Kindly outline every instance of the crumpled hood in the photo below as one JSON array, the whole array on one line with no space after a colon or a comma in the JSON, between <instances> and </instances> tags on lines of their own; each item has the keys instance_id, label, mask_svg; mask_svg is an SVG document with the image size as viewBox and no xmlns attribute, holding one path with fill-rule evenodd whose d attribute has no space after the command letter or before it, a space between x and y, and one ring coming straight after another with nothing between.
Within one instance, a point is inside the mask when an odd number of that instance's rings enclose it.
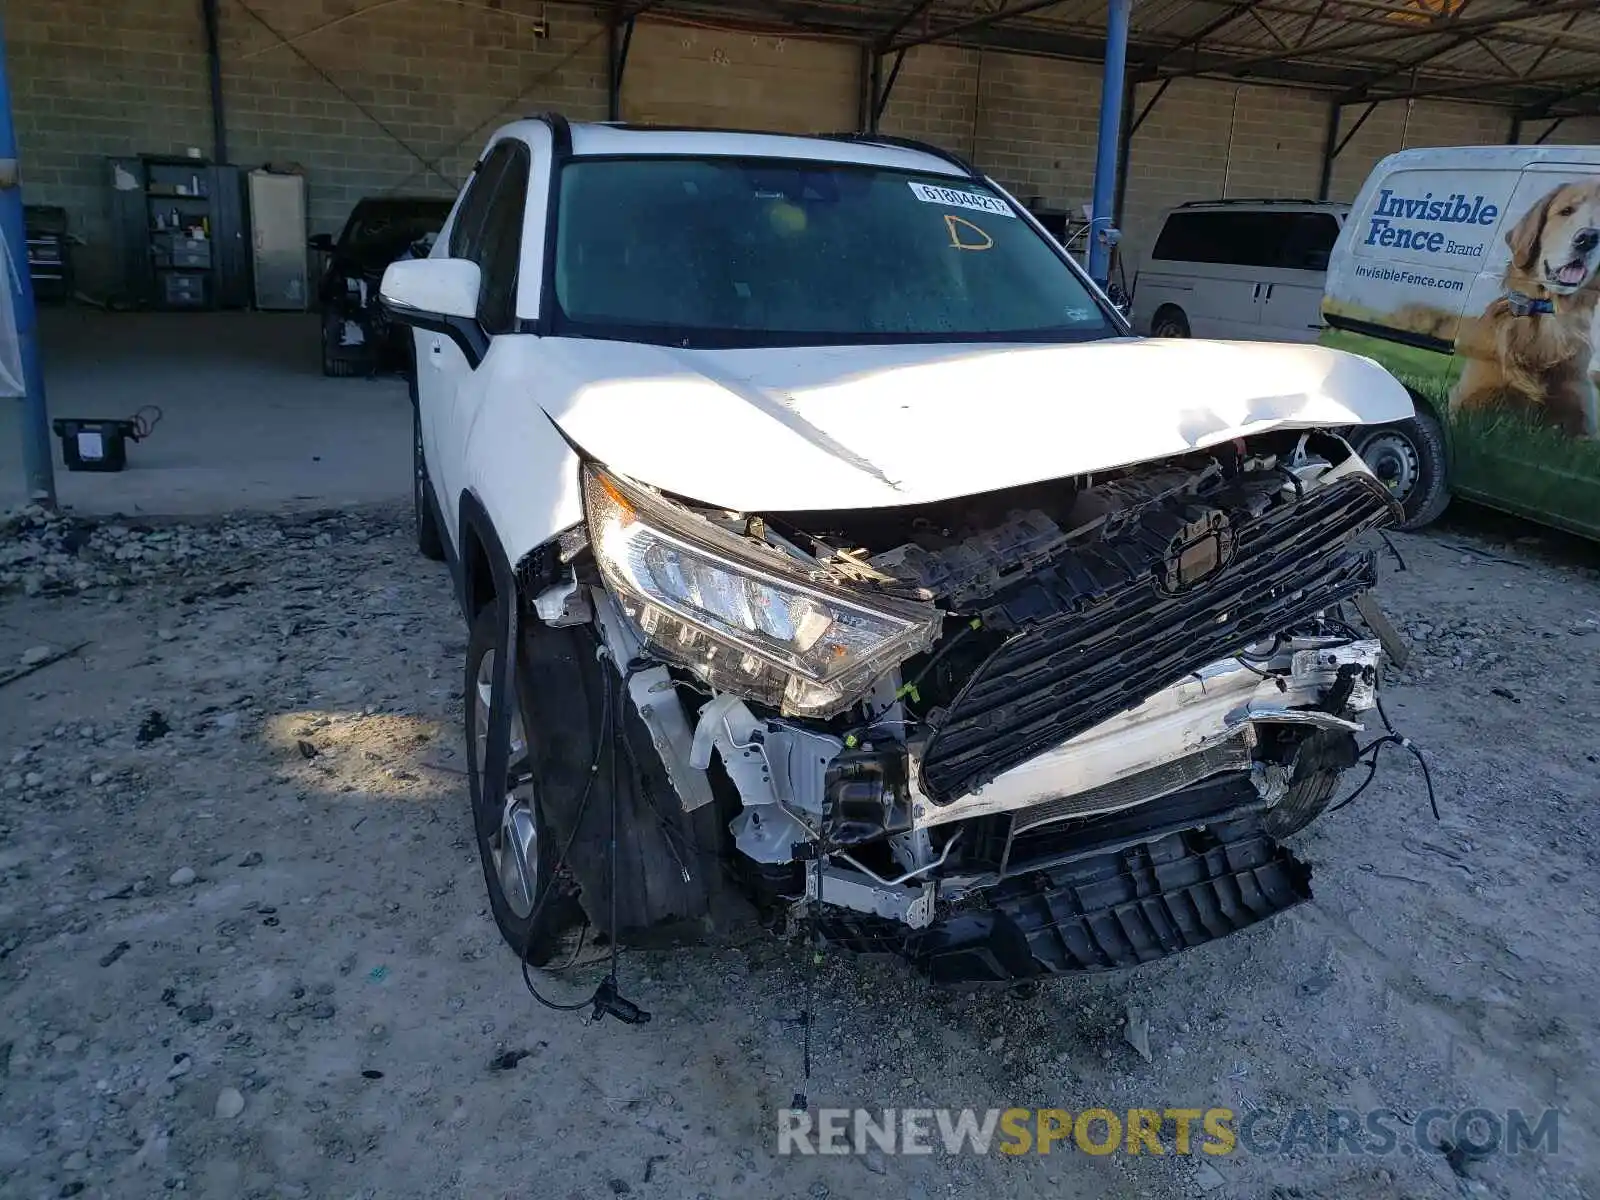
<instances>
[{"instance_id":1,"label":"crumpled hood","mask_svg":"<svg viewBox=\"0 0 1600 1200\"><path fill-rule=\"evenodd\" d=\"M1368 358L1317 346L1129 338L1080 344L1040 346L908 345L701 351L580 339L545 339L539 350L540 399L552 419L582 449L613 469L668 492L739 511L866 508L924 503L1149 461L1279 428L1387 423L1413 415L1411 400L1400 382Z\"/></svg>"}]
</instances>

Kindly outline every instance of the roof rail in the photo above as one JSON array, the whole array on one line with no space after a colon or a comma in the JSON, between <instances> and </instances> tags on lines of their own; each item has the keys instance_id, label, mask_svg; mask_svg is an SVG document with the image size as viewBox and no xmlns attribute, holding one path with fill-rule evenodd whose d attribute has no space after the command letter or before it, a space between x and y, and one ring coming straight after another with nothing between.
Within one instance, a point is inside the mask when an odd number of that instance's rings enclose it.
<instances>
[{"instance_id":1,"label":"roof rail","mask_svg":"<svg viewBox=\"0 0 1600 1200\"><path fill-rule=\"evenodd\" d=\"M963 173L975 179L983 179L977 168L961 156L930 143L911 138L863 132L839 132L814 135L826 139L879 145L915 151L931 155L958 167Z\"/></svg>"},{"instance_id":2,"label":"roof rail","mask_svg":"<svg viewBox=\"0 0 1600 1200\"><path fill-rule=\"evenodd\" d=\"M1177 208L1210 207L1232 205L1269 205L1273 204L1290 205L1330 205L1342 203L1334 201L1303 198L1275 197L1232 197L1214 200L1197 200L1180 203Z\"/></svg>"},{"instance_id":3,"label":"roof rail","mask_svg":"<svg viewBox=\"0 0 1600 1200\"><path fill-rule=\"evenodd\" d=\"M554 157L559 161L570 157L572 152L572 142L570 126L566 117L560 113L552 111L532 113L527 119L543 122L550 127L553 139Z\"/></svg>"}]
</instances>

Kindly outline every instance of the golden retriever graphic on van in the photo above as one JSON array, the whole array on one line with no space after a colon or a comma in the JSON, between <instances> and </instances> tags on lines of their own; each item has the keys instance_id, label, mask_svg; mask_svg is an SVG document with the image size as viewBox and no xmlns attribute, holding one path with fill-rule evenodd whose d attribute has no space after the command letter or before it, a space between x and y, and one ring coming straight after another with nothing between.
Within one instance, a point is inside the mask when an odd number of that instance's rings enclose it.
<instances>
[{"instance_id":1,"label":"golden retriever graphic on van","mask_svg":"<svg viewBox=\"0 0 1600 1200\"><path fill-rule=\"evenodd\" d=\"M1405 385L1413 400L1414 417L1352 443L1404 506L1407 528L1418 528L1439 516L1454 495L1600 540L1600 146L1506 146L1414 147L1380 160L1354 202L1329 260L1322 306L1322 344L1362 354L1384 365Z\"/></svg>"},{"instance_id":2,"label":"golden retriever graphic on van","mask_svg":"<svg viewBox=\"0 0 1600 1200\"><path fill-rule=\"evenodd\" d=\"M1529 209L1504 236L1511 252L1502 278L1503 292L1478 317L1463 319L1455 348L1466 361L1450 400L1451 412L1498 408L1520 411L1536 422L1556 428L1574 437L1595 435L1595 320L1600 298L1600 182L1562 183Z\"/></svg>"}]
</instances>

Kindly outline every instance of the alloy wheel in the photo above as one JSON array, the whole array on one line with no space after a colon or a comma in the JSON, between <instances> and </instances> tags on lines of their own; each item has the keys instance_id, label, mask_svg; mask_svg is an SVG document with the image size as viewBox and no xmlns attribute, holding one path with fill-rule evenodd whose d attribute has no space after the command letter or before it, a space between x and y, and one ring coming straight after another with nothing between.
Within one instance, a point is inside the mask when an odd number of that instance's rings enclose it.
<instances>
[{"instance_id":1,"label":"alloy wheel","mask_svg":"<svg viewBox=\"0 0 1600 1200\"><path fill-rule=\"evenodd\" d=\"M538 839L537 799L531 781L507 790L504 781L497 785L485 775L489 731L491 722L496 653L491 648L481 658L474 683L474 751L485 818L493 816L496 827L486 836L495 876L509 909L520 919L531 916L541 882L538 877L539 850ZM512 767L528 758L528 747L515 695L511 697L511 742L507 765Z\"/></svg>"}]
</instances>

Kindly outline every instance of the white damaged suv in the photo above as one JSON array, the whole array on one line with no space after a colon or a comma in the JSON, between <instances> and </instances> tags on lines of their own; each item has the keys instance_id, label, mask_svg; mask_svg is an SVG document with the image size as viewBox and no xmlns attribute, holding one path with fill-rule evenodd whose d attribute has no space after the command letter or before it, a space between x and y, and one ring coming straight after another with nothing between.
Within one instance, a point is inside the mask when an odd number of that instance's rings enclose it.
<instances>
[{"instance_id":1,"label":"white damaged suv","mask_svg":"<svg viewBox=\"0 0 1600 1200\"><path fill-rule=\"evenodd\" d=\"M704 927L728 903L808 916L833 943L899 953L938 981L1011 980L1132 965L1227 934L1308 898L1310 871L1281 842L1325 810L1375 699L1383 647L1349 609L1376 581L1364 533L1397 523L1398 507L1336 430L1411 417L1406 389L1369 359L1311 346L1141 339L1032 217L994 182L935 148L869 135L806 137L576 124L547 115L507 125L491 138L429 259L390 265L381 300L416 337L416 528L423 552L449 559L470 633L464 702L476 833L497 925L526 961L540 965L577 922L631 945Z\"/></svg>"}]
</instances>

